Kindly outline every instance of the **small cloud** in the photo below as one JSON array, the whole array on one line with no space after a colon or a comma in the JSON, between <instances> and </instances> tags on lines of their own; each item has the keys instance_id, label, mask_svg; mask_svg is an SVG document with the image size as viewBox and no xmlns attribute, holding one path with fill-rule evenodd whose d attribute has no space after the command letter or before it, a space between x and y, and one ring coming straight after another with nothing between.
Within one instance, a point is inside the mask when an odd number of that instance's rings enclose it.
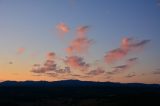
<instances>
[{"instance_id":1,"label":"small cloud","mask_svg":"<svg viewBox=\"0 0 160 106\"><path fill-rule=\"evenodd\" d=\"M128 69L130 67L126 64L124 65L117 66L112 68L114 68L112 72L115 73L123 72L124 71Z\"/></svg>"},{"instance_id":2,"label":"small cloud","mask_svg":"<svg viewBox=\"0 0 160 106\"><path fill-rule=\"evenodd\" d=\"M136 63L137 63L137 59L139 58L131 58L127 60L126 64L114 67L113 66L113 71L109 74L114 74L118 73L123 72L129 69Z\"/></svg>"},{"instance_id":3,"label":"small cloud","mask_svg":"<svg viewBox=\"0 0 160 106\"><path fill-rule=\"evenodd\" d=\"M65 72L70 73L71 72L70 67L65 67L64 70Z\"/></svg>"},{"instance_id":4,"label":"small cloud","mask_svg":"<svg viewBox=\"0 0 160 106\"><path fill-rule=\"evenodd\" d=\"M40 74L41 73L45 73L46 71L43 67L42 68L40 64L34 64L32 69L31 72Z\"/></svg>"},{"instance_id":5,"label":"small cloud","mask_svg":"<svg viewBox=\"0 0 160 106\"><path fill-rule=\"evenodd\" d=\"M128 62L135 62L139 59L136 57L128 59Z\"/></svg>"},{"instance_id":6,"label":"small cloud","mask_svg":"<svg viewBox=\"0 0 160 106\"><path fill-rule=\"evenodd\" d=\"M135 73L131 73L125 76L127 78L135 77L137 75Z\"/></svg>"},{"instance_id":7,"label":"small cloud","mask_svg":"<svg viewBox=\"0 0 160 106\"><path fill-rule=\"evenodd\" d=\"M19 54L23 54L25 52L25 48L21 47L22 48L18 48L17 53Z\"/></svg>"},{"instance_id":8,"label":"small cloud","mask_svg":"<svg viewBox=\"0 0 160 106\"><path fill-rule=\"evenodd\" d=\"M116 73L113 71L109 71L111 72L106 72L106 74L113 75Z\"/></svg>"},{"instance_id":9,"label":"small cloud","mask_svg":"<svg viewBox=\"0 0 160 106\"><path fill-rule=\"evenodd\" d=\"M63 35L69 32L69 28L68 25L67 25L64 23L59 23L56 27L61 36L65 36Z\"/></svg>"},{"instance_id":10,"label":"small cloud","mask_svg":"<svg viewBox=\"0 0 160 106\"><path fill-rule=\"evenodd\" d=\"M101 68L96 68L98 69L92 70L88 73L86 74L89 75L95 75L93 76L98 75L105 73L105 70Z\"/></svg>"},{"instance_id":11,"label":"small cloud","mask_svg":"<svg viewBox=\"0 0 160 106\"><path fill-rule=\"evenodd\" d=\"M129 46L137 48L138 47L142 47L146 45L146 44L150 42L150 40L142 40L142 41L135 43L134 43Z\"/></svg>"},{"instance_id":12,"label":"small cloud","mask_svg":"<svg viewBox=\"0 0 160 106\"><path fill-rule=\"evenodd\" d=\"M51 60L55 59L56 55L54 52L49 52L48 54L47 52L46 58L47 56L47 60Z\"/></svg>"},{"instance_id":13,"label":"small cloud","mask_svg":"<svg viewBox=\"0 0 160 106\"><path fill-rule=\"evenodd\" d=\"M127 60L127 63L129 67L130 67L137 63L138 62L138 58L136 56L135 58L131 58Z\"/></svg>"},{"instance_id":14,"label":"small cloud","mask_svg":"<svg viewBox=\"0 0 160 106\"><path fill-rule=\"evenodd\" d=\"M11 61L9 61L9 64L13 64L13 62Z\"/></svg>"},{"instance_id":15,"label":"small cloud","mask_svg":"<svg viewBox=\"0 0 160 106\"><path fill-rule=\"evenodd\" d=\"M70 67L66 67L63 69L58 69L54 72L59 73L70 73L71 72Z\"/></svg>"},{"instance_id":16,"label":"small cloud","mask_svg":"<svg viewBox=\"0 0 160 106\"><path fill-rule=\"evenodd\" d=\"M82 57L74 56L69 56L71 57L67 57L65 61L64 59L64 61L69 67L83 71L87 71L90 65L86 63Z\"/></svg>"},{"instance_id":17,"label":"small cloud","mask_svg":"<svg viewBox=\"0 0 160 106\"><path fill-rule=\"evenodd\" d=\"M87 31L88 31L89 27L90 26L79 26L77 29L77 33L79 37L84 37L85 36Z\"/></svg>"},{"instance_id":18,"label":"small cloud","mask_svg":"<svg viewBox=\"0 0 160 106\"><path fill-rule=\"evenodd\" d=\"M133 40L134 39L125 37L123 38L122 39L121 44L121 48L127 50L128 50L130 45L131 45L132 42L133 44Z\"/></svg>"},{"instance_id":19,"label":"small cloud","mask_svg":"<svg viewBox=\"0 0 160 106\"><path fill-rule=\"evenodd\" d=\"M142 76L145 76L147 74L145 73L141 73Z\"/></svg>"},{"instance_id":20,"label":"small cloud","mask_svg":"<svg viewBox=\"0 0 160 106\"><path fill-rule=\"evenodd\" d=\"M157 70L153 71L153 74L160 75L160 69L155 69Z\"/></svg>"},{"instance_id":21,"label":"small cloud","mask_svg":"<svg viewBox=\"0 0 160 106\"><path fill-rule=\"evenodd\" d=\"M52 77L57 77L59 75L56 73L46 73L47 76Z\"/></svg>"},{"instance_id":22,"label":"small cloud","mask_svg":"<svg viewBox=\"0 0 160 106\"><path fill-rule=\"evenodd\" d=\"M55 66L57 66L53 60L46 60L46 61L43 66L43 68L47 71L52 71L56 70L57 67Z\"/></svg>"}]
</instances>

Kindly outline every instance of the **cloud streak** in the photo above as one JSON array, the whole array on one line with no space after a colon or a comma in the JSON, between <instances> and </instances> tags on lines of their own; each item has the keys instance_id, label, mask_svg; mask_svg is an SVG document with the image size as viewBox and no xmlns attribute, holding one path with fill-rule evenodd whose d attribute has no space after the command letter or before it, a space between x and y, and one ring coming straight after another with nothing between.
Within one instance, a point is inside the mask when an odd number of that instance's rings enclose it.
<instances>
[{"instance_id":1,"label":"cloud streak","mask_svg":"<svg viewBox=\"0 0 160 106\"><path fill-rule=\"evenodd\" d=\"M79 26L77 29L77 34L79 37L83 37L86 36L87 31L88 33L89 27L90 26Z\"/></svg>"},{"instance_id":2,"label":"cloud streak","mask_svg":"<svg viewBox=\"0 0 160 106\"><path fill-rule=\"evenodd\" d=\"M125 50L121 48L117 48L117 49L112 50L107 53L104 58L105 58L105 62L108 63L112 63L121 59L127 55L128 54L128 50Z\"/></svg>"},{"instance_id":3,"label":"cloud streak","mask_svg":"<svg viewBox=\"0 0 160 106\"><path fill-rule=\"evenodd\" d=\"M160 69L155 69L157 70L153 71L153 74L158 75L160 75Z\"/></svg>"},{"instance_id":4,"label":"cloud streak","mask_svg":"<svg viewBox=\"0 0 160 106\"><path fill-rule=\"evenodd\" d=\"M88 75L97 76L95 75L100 75L106 72L105 71L105 70L99 67L100 68L98 68L94 70L92 70L88 73L86 74Z\"/></svg>"},{"instance_id":5,"label":"cloud streak","mask_svg":"<svg viewBox=\"0 0 160 106\"><path fill-rule=\"evenodd\" d=\"M104 57L106 63L113 63L118 61L124 58L125 57L131 52L137 49L142 48L148 43L151 41L149 40L135 41L131 38L123 38L121 42L121 43L120 47L112 50L106 53Z\"/></svg>"},{"instance_id":6,"label":"cloud streak","mask_svg":"<svg viewBox=\"0 0 160 106\"><path fill-rule=\"evenodd\" d=\"M136 74L135 73L131 73L125 76L127 78L131 78L136 76Z\"/></svg>"},{"instance_id":7,"label":"cloud streak","mask_svg":"<svg viewBox=\"0 0 160 106\"><path fill-rule=\"evenodd\" d=\"M126 64L122 65L121 65L114 67L113 68L112 72L108 73L109 74L114 74L123 72L129 69L136 63L137 63L138 58L131 58L127 60Z\"/></svg>"}]
</instances>

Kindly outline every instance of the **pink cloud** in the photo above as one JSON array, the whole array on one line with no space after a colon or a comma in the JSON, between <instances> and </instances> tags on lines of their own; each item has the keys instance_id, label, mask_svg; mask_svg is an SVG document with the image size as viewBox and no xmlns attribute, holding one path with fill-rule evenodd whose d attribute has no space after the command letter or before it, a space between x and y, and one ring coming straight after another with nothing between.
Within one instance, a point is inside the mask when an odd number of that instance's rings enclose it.
<instances>
[{"instance_id":1,"label":"pink cloud","mask_svg":"<svg viewBox=\"0 0 160 106\"><path fill-rule=\"evenodd\" d=\"M25 52L25 48L21 47L22 48L18 48L17 53L19 54L23 54Z\"/></svg>"},{"instance_id":2,"label":"pink cloud","mask_svg":"<svg viewBox=\"0 0 160 106\"><path fill-rule=\"evenodd\" d=\"M34 64L32 69L31 72L36 73L40 73L38 74L42 73L40 74L45 74L49 72L50 73L70 73L70 67L66 67L63 69L64 68L59 68L57 65L57 64L54 59L55 59L56 55L54 52L49 52L48 54L47 52L47 57L44 63L45 64Z\"/></svg>"},{"instance_id":3,"label":"pink cloud","mask_svg":"<svg viewBox=\"0 0 160 106\"><path fill-rule=\"evenodd\" d=\"M115 49L109 52L105 55L105 59L106 63L112 63L121 59L127 55L128 54L128 50L122 49L123 48L118 48L116 49Z\"/></svg>"},{"instance_id":4,"label":"pink cloud","mask_svg":"<svg viewBox=\"0 0 160 106\"><path fill-rule=\"evenodd\" d=\"M104 57L107 64L108 63L112 63L118 61L122 59L126 56L131 52L137 50L135 49L140 49L144 47L146 44L150 42L150 40L135 41L133 39L129 38L123 38L121 42L121 43L120 47L112 50L106 53Z\"/></svg>"},{"instance_id":5,"label":"pink cloud","mask_svg":"<svg viewBox=\"0 0 160 106\"><path fill-rule=\"evenodd\" d=\"M87 32L89 27L87 26L82 26L78 27L77 31L77 35L75 39L74 39L70 42L69 47L66 48L66 53L67 51L68 55L73 55L75 53L81 54L82 53L86 53L84 52L88 51L89 47L93 44L93 40L87 38L86 36L86 32Z\"/></svg>"},{"instance_id":6,"label":"pink cloud","mask_svg":"<svg viewBox=\"0 0 160 106\"><path fill-rule=\"evenodd\" d=\"M47 52L46 58L47 56L47 60L51 60L55 59L56 55L54 52L49 52L48 54Z\"/></svg>"},{"instance_id":7,"label":"pink cloud","mask_svg":"<svg viewBox=\"0 0 160 106\"><path fill-rule=\"evenodd\" d=\"M88 67L89 69L89 63L88 65L85 61L84 63L84 59L82 57L74 56L69 56L71 57L67 57L67 59L63 61L69 66L69 67L83 71L87 71Z\"/></svg>"},{"instance_id":8,"label":"pink cloud","mask_svg":"<svg viewBox=\"0 0 160 106\"><path fill-rule=\"evenodd\" d=\"M71 42L68 48L66 48L66 50L69 55L73 55L75 53L80 53L78 54L84 53L88 50L91 45L92 43L93 45L93 40L90 40L86 37L79 37L77 38L72 41Z\"/></svg>"},{"instance_id":9,"label":"pink cloud","mask_svg":"<svg viewBox=\"0 0 160 106\"><path fill-rule=\"evenodd\" d=\"M55 61L50 60L46 60L44 64L43 65L39 64L34 64L33 67L31 71L33 73L43 74L52 73L57 73L55 74L62 73L70 73L70 67L65 67L64 69L62 68L57 67L57 63L56 65Z\"/></svg>"},{"instance_id":10,"label":"pink cloud","mask_svg":"<svg viewBox=\"0 0 160 106\"><path fill-rule=\"evenodd\" d=\"M79 26L77 29L77 35L80 37L84 37L86 34L89 28L89 26Z\"/></svg>"},{"instance_id":11,"label":"pink cloud","mask_svg":"<svg viewBox=\"0 0 160 106\"><path fill-rule=\"evenodd\" d=\"M62 36L67 33L69 32L69 28L68 25L67 25L64 23L59 23L56 27L61 36Z\"/></svg>"}]
</instances>

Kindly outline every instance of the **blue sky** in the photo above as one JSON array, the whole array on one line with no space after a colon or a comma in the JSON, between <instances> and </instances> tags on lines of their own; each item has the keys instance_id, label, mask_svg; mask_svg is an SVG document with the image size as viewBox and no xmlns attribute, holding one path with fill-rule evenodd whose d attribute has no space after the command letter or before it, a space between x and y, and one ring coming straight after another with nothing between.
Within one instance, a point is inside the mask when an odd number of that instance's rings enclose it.
<instances>
[{"instance_id":1,"label":"blue sky","mask_svg":"<svg viewBox=\"0 0 160 106\"><path fill-rule=\"evenodd\" d=\"M4 76L8 76L13 73L22 73L22 71L16 71L17 68L11 69L13 68L8 69L11 66L6 65L6 69L3 65L9 61L15 61L14 66L19 67L20 63L31 69L31 65L36 62L41 63L44 61L45 55L48 52L52 51L62 57L68 56L65 49L69 44L71 40L75 38L76 30L78 26L89 26L89 30L87 34L87 37L94 40L94 44L90 47L88 52L85 54L79 55L84 57L88 62L93 62L96 60L102 61L98 64L103 64L103 58L105 54L109 51L119 47L122 38L126 37L133 38L140 41L146 39L151 40L151 42L147 44L145 48L142 52L138 53L132 53L121 62L124 63L124 60L131 57L139 57L139 63L129 70L141 70L135 73L152 73L155 69L159 69L160 58L159 54L160 54L159 48L160 42L160 30L160 7L158 4L157 0L93 0L0 0L0 40L1 58L0 63L3 68L0 68L0 72ZM56 25L62 22L68 25L70 30L62 40L59 36L56 29ZM16 54L17 49L22 47L25 48L25 52L21 57ZM37 53L37 57L33 60L28 56L33 53ZM156 74L156 79L147 82L156 82L159 80ZM119 63L110 65L107 64L107 68L121 63L120 61ZM29 73L30 70L22 69L24 72ZM139 82L146 82L145 78L138 81ZM3 77L2 80L7 80L8 77ZM4 70L7 71L7 75L5 74ZM116 76L125 76L123 74ZM14 77L10 80L16 80ZM136 80L133 78L131 82ZM115 81L120 81L122 80L112 80ZM20 79L21 80L26 80L28 79ZM96 78L98 80L104 80ZM20 74L19 76L24 76ZM126 82L124 80L121 82Z\"/></svg>"}]
</instances>

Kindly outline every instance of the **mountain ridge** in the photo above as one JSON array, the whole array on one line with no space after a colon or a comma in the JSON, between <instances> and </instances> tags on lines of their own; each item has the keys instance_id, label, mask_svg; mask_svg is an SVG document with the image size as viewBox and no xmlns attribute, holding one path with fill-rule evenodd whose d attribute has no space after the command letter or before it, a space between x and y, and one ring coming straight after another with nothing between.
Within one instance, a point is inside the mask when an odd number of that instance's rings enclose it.
<instances>
[{"instance_id":1,"label":"mountain ridge","mask_svg":"<svg viewBox=\"0 0 160 106\"><path fill-rule=\"evenodd\" d=\"M124 87L128 86L126 87L159 87L160 89L160 84L153 84L137 83L128 83L112 82L101 82L87 81L75 80L69 79L71 80L63 80L48 82L50 81L28 81L30 80L26 81L6 81L0 82L0 87L5 86L26 86L37 87L35 86L40 87L54 87L58 86L67 87L67 86L71 87L88 86L107 86L120 87L124 86Z\"/></svg>"}]
</instances>

